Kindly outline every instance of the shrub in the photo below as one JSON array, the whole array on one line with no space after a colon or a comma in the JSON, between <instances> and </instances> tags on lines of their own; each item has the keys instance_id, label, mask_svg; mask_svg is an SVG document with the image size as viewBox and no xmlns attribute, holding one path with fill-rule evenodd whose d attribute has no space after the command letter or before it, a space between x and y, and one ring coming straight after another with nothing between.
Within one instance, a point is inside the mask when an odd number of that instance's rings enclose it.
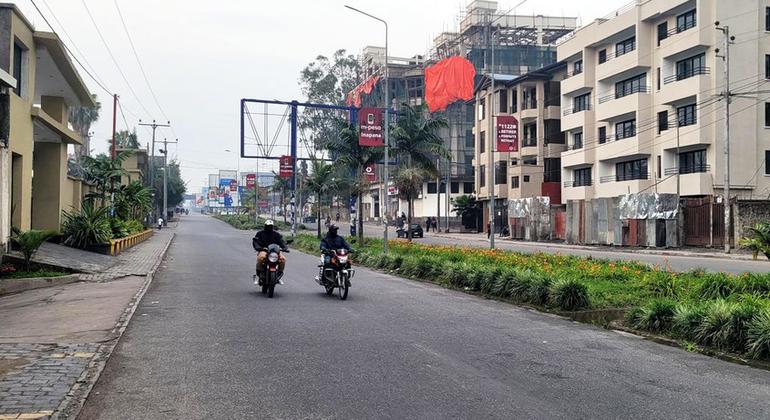
<instances>
[{"instance_id":1,"label":"shrub","mask_svg":"<svg viewBox=\"0 0 770 420\"><path fill-rule=\"evenodd\" d=\"M550 287L552 283L551 278L539 273L532 272L529 286L527 294L527 299L530 303L538 305L545 305L549 300Z\"/></svg>"},{"instance_id":2,"label":"shrub","mask_svg":"<svg viewBox=\"0 0 770 420\"><path fill-rule=\"evenodd\" d=\"M748 300L737 304L733 307L730 320L730 340L728 345L731 350L738 352L746 352L748 343L748 332L749 326L753 319L761 313L763 308L752 300Z\"/></svg>"},{"instance_id":3,"label":"shrub","mask_svg":"<svg viewBox=\"0 0 770 420\"><path fill-rule=\"evenodd\" d=\"M732 317L735 304L720 299L709 303L706 307L706 311L702 321L696 330L696 339L700 344L709 345L719 348L728 348L735 337L736 333L733 329Z\"/></svg>"},{"instance_id":4,"label":"shrub","mask_svg":"<svg viewBox=\"0 0 770 420\"><path fill-rule=\"evenodd\" d=\"M420 278L428 280L433 280L440 272L440 264L437 258L429 256L418 256L417 259L416 271L415 275Z\"/></svg>"},{"instance_id":5,"label":"shrub","mask_svg":"<svg viewBox=\"0 0 770 420\"><path fill-rule=\"evenodd\" d=\"M525 302L529 300L529 292L533 282L534 274L531 270L513 269L511 272L511 280L508 289L508 296L517 301L521 302Z\"/></svg>"},{"instance_id":6,"label":"shrub","mask_svg":"<svg viewBox=\"0 0 770 420\"><path fill-rule=\"evenodd\" d=\"M377 263L377 268L382 269L386 269L391 265L394 258L392 254L382 254L380 258Z\"/></svg>"},{"instance_id":7,"label":"shrub","mask_svg":"<svg viewBox=\"0 0 770 420\"><path fill-rule=\"evenodd\" d=\"M748 326L747 335L747 348L749 356L756 359L766 359L770 358L770 310L763 310L752 319Z\"/></svg>"},{"instance_id":8,"label":"shrub","mask_svg":"<svg viewBox=\"0 0 770 420\"><path fill-rule=\"evenodd\" d=\"M758 274L753 273L749 274L746 274L743 283L742 292L750 294L758 294L766 297L770 297L770 274Z\"/></svg>"},{"instance_id":9,"label":"shrub","mask_svg":"<svg viewBox=\"0 0 770 420\"><path fill-rule=\"evenodd\" d=\"M499 267L492 267L484 270L483 277L480 289L483 293L488 294L492 294L494 288L499 279L502 277L502 269Z\"/></svg>"},{"instance_id":10,"label":"shrub","mask_svg":"<svg viewBox=\"0 0 770 420\"><path fill-rule=\"evenodd\" d=\"M467 264L460 262L455 262L444 265L443 272L441 278L445 281L453 286L458 287L464 287L466 283L469 268Z\"/></svg>"},{"instance_id":11,"label":"shrub","mask_svg":"<svg viewBox=\"0 0 770 420\"><path fill-rule=\"evenodd\" d=\"M697 334L697 330L701 323L706 313L706 309L704 305L700 304L680 304L675 307L673 322L673 328L675 332L688 339L695 339Z\"/></svg>"},{"instance_id":12,"label":"shrub","mask_svg":"<svg viewBox=\"0 0 770 420\"><path fill-rule=\"evenodd\" d=\"M656 270L646 273L642 279L642 282L648 290L649 290L657 296L662 297L673 298L679 295L681 289L681 285L676 276L670 273Z\"/></svg>"},{"instance_id":13,"label":"shrub","mask_svg":"<svg viewBox=\"0 0 770 420\"><path fill-rule=\"evenodd\" d=\"M573 311L588 308L590 305L587 286L578 280L572 279L561 279L552 284L550 291L550 299L553 304L566 311Z\"/></svg>"},{"instance_id":14,"label":"shrub","mask_svg":"<svg viewBox=\"0 0 770 420\"><path fill-rule=\"evenodd\" d=\"M671 325L675 309L675 303L668 299L653 299L637 310L630 313L629 319L634 327L638 329L652 331L660 331L667 330Z\"/></svg>"},{"instance_id":15,"label":"shrub","mask_svg":"<svg viewBox=\"0 0 770 420\"><path fill-rule=\"evenodd\" d=\"M407 256L403 258L401 266L401 273L406 276L416 276L418 263L418 258L413 256Z\"/></svg>"},{"instance_id":16,"label":"shrub","mask_svg":"<svg viewBox=\"0 0 770 420\"><path fill-rule=\"evenodd\" d=\"M57 232L40 230L31 230L21 233L15 233L11 238L12 241L19 249L22 252L25 264L25 270L30 272L31 266L31 260L35 253L44 242L56 234Z\"/></svg>"},{"instance_id":17,"label":"shrub","mask_svg":"<svg viewBox=\"0 0 770 420\"><path fill-rule=\"evenodd\" d=\"M72 247L81 248L107 243L112 238L112 234L108 212L109 208L103 207L95 208L91 202L86 201L79 212L70 213L65 211L63 213L64 220L62 230L65 244Z\"/></svg>"},{"instance_id":18,"label":"shrub","mask_svg":"<svg viewBox=\"0 0 770 420\"><path fill-rule=\"evenodd\" d=\"M400 268L403 261L404 257L400 255L394 255L389 259L387 268L391 270L396 270Z\"/></svg>"},{"instance_id":19,"label":"shrub","mask_svg":"<svg viewBox=\"0 0 770 420\"><path fill-rule=\"evenodd\" d=\"M755 260L760 252L770 259L770 223L767 222L757 223L754 227L749 228L749 236L746 238L742 238L739 242L740 245L751 250Z\"/></svg>"},{"instance_id":20,"label":"shrub","mask_svg":"<svg viewBox=\"0 0 770 420\"><path fill-rule=\"evenodd\" d=\"M704 275L703 280L699 288L698 296L702 299L718 299L727 297L737 290L737 285L735 281L722 273L717 273L715 274L708 274Z\"/></svg>"}]
</instances>

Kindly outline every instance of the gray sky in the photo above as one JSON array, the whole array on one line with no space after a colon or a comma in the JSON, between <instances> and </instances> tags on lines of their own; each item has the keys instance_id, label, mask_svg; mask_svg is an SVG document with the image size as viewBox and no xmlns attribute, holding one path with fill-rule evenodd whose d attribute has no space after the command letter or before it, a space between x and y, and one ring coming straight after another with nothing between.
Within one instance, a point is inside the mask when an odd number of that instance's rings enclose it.
<instances>
[{"instance_id":1,"label":"gray sky","mask_svg":"<svg viewBox=\"0 0 770 420\"><path fill-rule=\"evenodd\" d=\"M239 131L238 100L243 97L286 100L302 99L297 81L301 69L319 54L330 55L340 47L357 54L365 45L384 45L382 25L342 7L348 4L388 20L390 27L390 49L393 56L410 56L426 52L434 36L445 30L453 30L467 0L391 0L386 2L371 0L322 0L272 1L220 0L215 2L196 0L117 0L159 103L171 121L174 130L158 129L156 140L180 138L179 146L170 146L170 156L178 156L189 192L199 192L209 174L221 169L235 169L237 155L223 150L237 150ZM107 87L120 95L129 128L135 126L139 119L166 121L148 90L124 32L113 0L35 0L73 52L77 48ZM582 24L607 14L629 0L530 0L516 11L521 14L578 16ZM93 128L95 152L105 152L111 132L112 100L81 69L81 75L102 103L101 118ZM132 94L112 61L89 19L83 1L87 4L114 55L138 97ZM39 30L50 30L27 0L15 2ZM151 138L149 130L137 127L141 143L146 144ZM256 164L253 160L241 159L241 170L253 170ZM501 10L507 10L519 1L504 0L499 2ZM126 128L122 118L118 113L118 129ZM54 12L62 27L55 21L46 5Z\"/></svg>"}]
</instances>

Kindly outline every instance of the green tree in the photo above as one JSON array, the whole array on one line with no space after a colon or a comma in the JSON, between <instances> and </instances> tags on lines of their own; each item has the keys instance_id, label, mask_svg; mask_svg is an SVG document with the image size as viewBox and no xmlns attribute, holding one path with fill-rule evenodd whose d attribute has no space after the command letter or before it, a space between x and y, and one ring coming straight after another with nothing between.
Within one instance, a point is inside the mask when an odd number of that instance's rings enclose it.
<instances>
[{"instance_id":1,"label":"green tree","mask_svg":"<svg viewBox=\"0 0 770 420\"><path fill-rule=\"evenodd\" d=\"M96 192L88 194L87 199L92 200L96 199L100 200L100 204L105 203L111 194L115 192L120 186L122 176L129 176L128 172L124 169L122 165L125 160L134 153L130 151L124 151L117 154L114 160L107 155L101 154L94 157L86 156L82 157L82 162L86 180L92 182L96 185Z\"/></svg>"},{"instance_id":2,"label":"green tree","mask_svg":"<svg viewBox=\"0 0 770 420\"><path fill-rule=\"evenodd\" d=\"M152 190L142 185L141 181L132 181L127 185L123 185L118 188L114 197L114 205L117 217L123 220L130 220L130 219L142 221L145 217L152 209Z\"/></svg>"},{"instance_id":3,"label":"green tree","mask_svg":"<svg viewBox=\"0 0 770 420\"><path fill-rule=\"evenodd\" d=\"M366 178L364 174L364 167L382 160L384 153L384 147L364 147L359 144L358 131L355 125L346 125L341 131L339 136L330 140L326 145L331 154L338 157L334 164L340 165L341 169L348 172L350 176L346 178L348 186L352 193L356 195L358 204L359 213L357 219L357 227L359 244L363 243L364 234L363 229L363 218L360 210L364 192L367 190L370 183Z\"/></svg>"},{"instance_id":4,"label":"green tree","mask_svg":"<svg viewBox=\"0 0 770 420\"><path fill-rule=\"evenodd\" d=\"M175 207L184 201L184 195L186 192L186 185L181 176L179 164L176 160L172 160L167 163L168 168L167 203L170 208ZM153 191L155 195L155 207L159 209L163 209L163 176L164 170L160 167L156 167L154 174ZM167 215L163 214L164 219Z\"/></svg>"},{"instance_id":5,"label":"green tree","mask_svg":"<svg viewBox=\"0 0 770 420\"><path fill-rule=\"evenodd\" d=\"M90 156L90 138L89 133L92 124L98 120L101 107L101 103L96 100L96 95L92 93L92 97L96 105L92 107L74 107L70 109L69 120L72 125L74 130L80 135L83 141L83 146L76 146L76 158L79 163L82 156Z\"/></svg>"},{"instance_id":6,"label":"green tree","mask_svg":"<svg viewBox=\"0 0 770 420\"><path fill-rule=\"evenodd\" d=\"M286 204L287 192L291 189L290 180L289 178L284 178L273 172L274 178L271 188L272 191L279 193L280 201L280 205L281 211L283 215L284 223L287 223L286 208Z\"/></svg>"},{"instance_id":7,"label":"green tree","mask_svg":"<svg viewBox=\"0 0 770 420\"><path fill-rule=\"evenodd\" d=\"M311 172L306 182L306 186L307 190L314 194L316 199L317 231L317 235L320 240L321 237L321 204L322 200L325 196L329 196L338 191L339 181L336 177L335 171L333 166L319 159L313 159L311 162Z\"/></svg>"},{"instance_id":8,"label":"green tree","mask_svg":"<svg viewBox=\"0 0 770 420\"><path fill-rule=\"evenodd\" d=\"M400 165L397 176L397 183L402 182L407 191L399 191L400 195L408 201L408 225L411 227L414 201L419 193L411 188L420 188L424 178L438 176L438 169L436 165L436 157L448 157L448 152L438 132L449 125L443 117L434 118L429 115L424 105L414 106L404 103L401 107L397 124L391 132L393 150L400 160ZM411 240L411 229L407 228L407 238ZM419 176L419 184L412 184L417 182Z\"/></svg>"},{"instance_id":9,"label":"green tree","mask_svg":"<svg viewBox=\"0 0 770 420\"><path fill-rule=\"evenodd\" d=\"M130 133L128 130L120 130L115 133L115 142L117 149L139 149L141 145L140 145L136 131L135 127ZM107 144L108 142L110 153L112 149L112 139L107 139Z\"/></svg>"},{"instance_id":10,"label":"green tree","mask_svg":"<svg viewBox=\"0 0 770 420\"><path fill-rule=\"evenodd\" d=\"M465 216L469 214L474 213L478 208L478 203L473 195L464 195L451 199L452 211L459 216Z\"/></svg>"}]
</instances>

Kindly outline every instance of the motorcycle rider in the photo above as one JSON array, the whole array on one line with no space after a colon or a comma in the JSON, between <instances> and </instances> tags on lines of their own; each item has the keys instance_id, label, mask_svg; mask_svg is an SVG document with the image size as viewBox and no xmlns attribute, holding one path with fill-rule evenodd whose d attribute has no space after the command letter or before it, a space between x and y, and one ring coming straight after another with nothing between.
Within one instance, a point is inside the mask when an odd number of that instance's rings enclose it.
<instances>
[{"instance_id":1,"label":"motorcycle rider","mask_svg":"<svg viewBox=\"0 0 770 420\"><path fill-rule=\"evenodd\" d=\"M272 244L276 244L280 246L283 251L287 251L287 246L281 234L274 229L274 221L269 219L264 222L263 230L257 232L252 240L253 248L258 251L257 258L257 272L261 272L264 269L267 258L267 253L266 248ZM279 283L283 274L285 266L285 257L281 254L278 261L278 273Z\"/></svg>"},{"instance_id":2,"label":"motorcycle rider","mask_svg":"<svg viewBox=\"0 0 770 420\"><path fill-rule=\"evenodd\" d=\"M328 231L325 237L320 240L320 249L323 254L323 259L324 263L316 279L316 280L320 279L323 274L323 268L329 264L332 258L325 252L344 249L350 252L354 252L343 236L338 235L339 228L334 224L330 224Z\"/></svg>"}]
</instances>

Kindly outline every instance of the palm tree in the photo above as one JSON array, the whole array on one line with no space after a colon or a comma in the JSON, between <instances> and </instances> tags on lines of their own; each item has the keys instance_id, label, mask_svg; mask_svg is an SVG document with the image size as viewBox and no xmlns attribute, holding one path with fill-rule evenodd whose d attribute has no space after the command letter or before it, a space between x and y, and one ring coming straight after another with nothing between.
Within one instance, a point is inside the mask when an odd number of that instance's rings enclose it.
<instances>
[{"instance_id":1,"label":"palm tree","mask_svg":"<svg viewBox=\"0 0 770 420\"><path fill-rule=\"evenodd\" d=\"M285 209L286 193L291 187L289 178L284 178L273 172L274 176L273 185L272 183L271 190L274 192L278 192L280 195L280 204L284 220L284 223L287 223L287 218Z\"/></svg>"},{"instance_id":2,"label":"palm tree","mask_svg":"<svg viewBox=\"0 0 770 420\"><path fill-rule=\"evenodd\" d=\"M115 133L115 144L117 149L139 149L140 145L136 131L135 127L130 133L128 130L120 130ZM108 139L109 149L111 152L112 144L112 139Z\"/></svg>"},{"instance_id":3,"label":"palm tree","mask_svg":"<svg viewBox=\"0 0 770 420\"><path fill-rule=\"evenodd\" d=\"M392 130L391 135L394 140L394 152L401 162L397 177L397 182L401 181L409 191L403 193L399 190L399 195L408 199L408 218L407 237L411 241L411 231L413 203L424 178L439 176L436 164L436 156L448 157L448 153L443 141L439 134L439 130L448 126L447 122L443 117L434 118L429 116L424 105L414 106L404 103L399 111L399 117L396 127ZM416 182L419 176L419 183Z\"/></svg>"},{"instance_id":4,"label":"palm tree","mask_svg":"<svg viewBox=\"0 0 770 420\"><path fill-rule=\"evenodd\" d=\"M134 153L131 151L122 151L113 159L106 155L101 155L94 157L87 156L83 157L83 163L86 180L95 183L97 192L88 194L87 199L98 199L104 204L108 195L116 190L115 185L120 185L120 181L123 176L129 176L128 172L122 167L123 162Z\"/></svg>"},{"instance_id":5,"label":"palm tree","mask_svg":"<svg viewBox=\"0 0 770 420\"><path fill-rule=\"evenodd\" d=\"M341 130L339 136L328 141L327 146L330 152L334 155L338 157L335 163L347 169L352 177L348 179L351 193L357 195L358 209L358 215L357 219L358 229L358 240L359 244L363 244L363 218L361 213L363 194L368 188L369 182L363 174L364 168L381 160L384 155L384 147L363 147L359 145L358 132L354 125L348 125Z\"/></svg>"},{"instance_id":6,"label":"palm tree","mask_svg":"<svg viewBox=\"0 0 770 420\"><path fill-rule=\"evenodd\" d=\"M128 185L120 186L116 191L114 204L117 216L124 220L132 219L142 221L147 214L152 210L152 192L150 188L143 186L140 181L131 181Z\"/></svg>"},{"instance_id":7,"label":"palm tree","mask_svg":"<svg viewBox=\"0 0 770 420\"><path fill-rule=\"evenodd\" d=\"M317 235L320 240L321 237L321 201L322 197L338 190L338 181L335 176L335 172L334 167L321 160L313 159L311 162L311 172L306 182L306 188L315 195L316 199L317 213Z\"/></svg>"},{"instance_id":8,"label":"palm tree","mask_svg":"<svg viewBox=\"0 0 770 420\"><path fill-rule=\"evenodd\" d=\"M89 156L90 152L89 133L91 125L98 120L101 107L101 103L96 100L96 95L92 93L92 97L96 105L93 107L74 107L70 109L69 120L76 132L80 135L83 140L83 146L76 146L76 158L79 163L82 156Z\"/></svg>"}]
</instances>

